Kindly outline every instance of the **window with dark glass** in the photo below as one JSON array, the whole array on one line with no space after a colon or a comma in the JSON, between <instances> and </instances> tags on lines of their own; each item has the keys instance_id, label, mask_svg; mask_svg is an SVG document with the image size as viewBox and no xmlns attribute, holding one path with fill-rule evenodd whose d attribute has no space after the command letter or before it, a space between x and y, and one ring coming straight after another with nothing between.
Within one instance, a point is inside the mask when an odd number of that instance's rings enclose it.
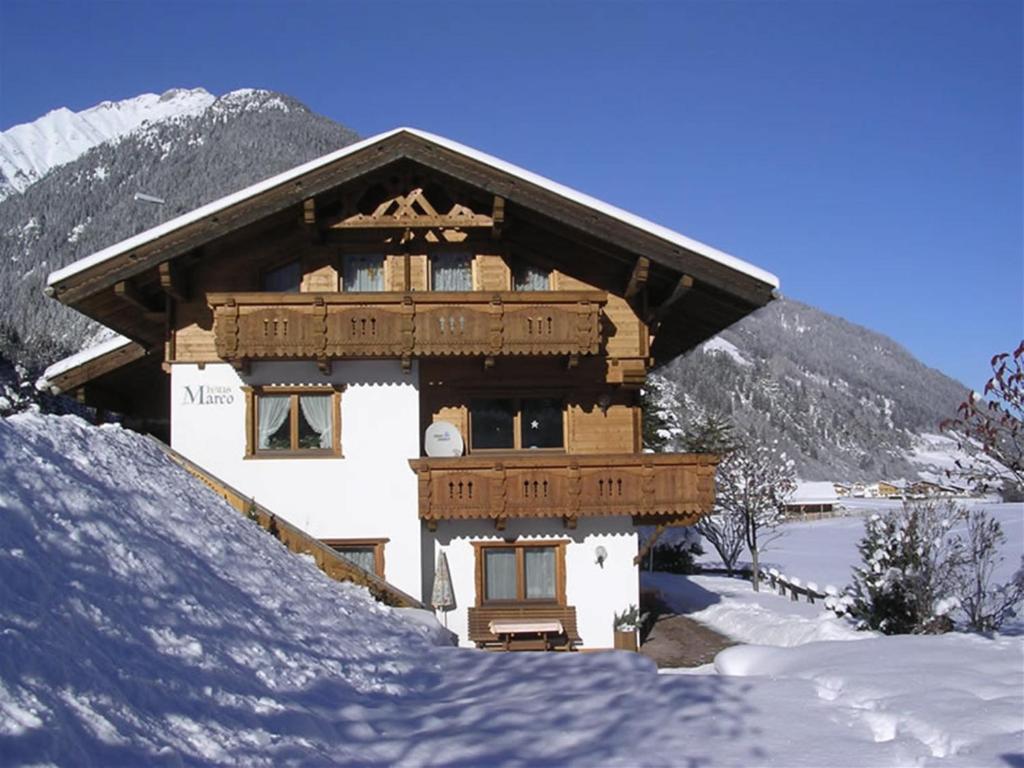
<instances>
[{"instance_id":1,"label":"window with dark glass","mask_svg":"<svg viewBox=\"0 0 1024 768\"><path fill-rule=\"evenodd\" d=\"M482 544L478 546L478 573L481 590L479 602L525 602L529 601L564 602L564 589L561 584L561 574L564 570L564 547L560 544L550 545L539 543L498 544Z\"/></svg>"},{"instance_id":2,"label":"window with dark glass","mask_svg":"<svg viewBox=\"0 0 1024 768\"><path fill-rule=\"evenodd\" d=\"M449 253L437 253L430 256L431 279L431 289L435 291L452 291L457 292L472 291L472 255L464 252L453 252Z\"/></svg>"},{"instance_id":3,"label":"window with dark glass","mask_svg":"<svg viewBox=\"0 0 1024 768\"><path fill-rule=\"evenodd\" d=\"M562 402L556 399L546 398L544 399L525 399L521 400L520 443L522 448L563 448L563 415Z\"/></svg>"},{"instance_id":4,"label":"window with dark glass","mask_svg":"<svg viewBox=\"0 0 1024 768\"><path fill-rule=\"evenodd\" d=\"M303 455L331 454L340 456L340 437L337 433L340 427L339 393L326 389L322 392L305 390L291 393L285 388L275 388L256 389L253 393L254 408L251 414L252 453L257 454L297 453Z\"/></svg>"},{"instance_id":5,"label":"window with dark glass","mask_svg":"<svg viewBox=\"0 0 1024 768\"><path fill-rule=\"evenodd\" d=\"M564 447L563 415L563 404L561 400L554 398L481 398L470 401L470 418L471 450L560 449Z\"/></svg>"},{"instance_id":6,"label":"window with dark glass","mask_svg":"<svg viewBox=\"0 0 1024 768\"><path fill-rule=\"evenodd\" d=\"M268 292L300 292L302 275L300 261L294 260L263 273L261 289Z\"/></svg>"},{"instance_id":7,"label":"window with dark glass","mask_svg":"<svg viewBox=\"0 0 1024 768\"><path fill-rule=\"evenodd\" d=\"M513 265L513 291L548 291L550 286L550 270L533 264L517 260Z\"/></svg>"},{"instance_id":8,"label":"window with dark glass","mask_svg":"<svg viewBox=\"0 0 1024 768\"><path fill-rule=\"evenodd\" d=\"M384 256L380 254L355 254L343 256L342 283L342 290L346 292L380 292L385 290L384 275Z\"/></svg>"},{"instance_id":9,"label":"window with dark glass","mask_svg":"<svg viewBox=\"0 0 1024 768\"><path fill-rule=\"evenodd\" d=\"M516 410L514 402L510 399L479 399L471 401L471 444L474 449L515 449L515 430Z\"/></svg>"}]
</instances>

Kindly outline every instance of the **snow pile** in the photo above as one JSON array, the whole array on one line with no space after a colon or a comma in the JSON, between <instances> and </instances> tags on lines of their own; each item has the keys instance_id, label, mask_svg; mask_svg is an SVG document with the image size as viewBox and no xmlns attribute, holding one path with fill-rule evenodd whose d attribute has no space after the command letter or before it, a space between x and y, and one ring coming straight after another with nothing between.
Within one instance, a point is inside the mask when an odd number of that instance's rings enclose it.
<instances>
[{"instance_id":1,"label":"snow pile","mask_svg":"<svg viewBox=\"0 0 1024 768\"><path fill-rule=\"evenodd\" d=\"M274 749L280 756L309 748L309 737L340 727L317 712L367 696L396 697L435 681L434 668L417 660L428 646L424 631L370 598L365 590L327 580L310 561L299 559L171 463L152 442L113 425L96 429L74 417L58 418L26 413L0 423L0 581L4 586L0 630L0 762L43 761L84 752L100 763L144 763L173 753L196 759L220 760L238 750ZM303 728L287 727L296 717L307 722Z\"/></svg>"},{"instance_id":2,"label":"snow pile","mask_svg":"<svg viewBox=\"0 0 1024 768\"><path fill-rule=\"evenodd\" d=\"M870 632L859 632L818 605L794 602L770 592L754 593L749 582L723 577L694 577L644 573L643 586L657 589L671 607L745 644L723 650L714 661L715 673L748 683L748 704L774 706L780 719L793 718L786 728L791 739L808 738L791 763L813 765L995 765L1001 756L1013 756L1024 750L1024 636L986 638L957 632L939 636L883 636Z\"/></svg>"},{"instance_id":3,"label":"snow pile","mask_svg":"<svg viewBox=\"0 0 1024 768\"><path fill-rule=\"evenodd\" d=\"M65 108L55 109L32 123L17 125L0 133L0 200L13 193L21 192L53 168L71 162L90 149L104 142L121 137L145 125L169 119L200 114L215 101L215 97L202 88L190 89L172 89L160 95L149 93L117 102L106 101L77 113Z\"/></svg>"}]
</instances>

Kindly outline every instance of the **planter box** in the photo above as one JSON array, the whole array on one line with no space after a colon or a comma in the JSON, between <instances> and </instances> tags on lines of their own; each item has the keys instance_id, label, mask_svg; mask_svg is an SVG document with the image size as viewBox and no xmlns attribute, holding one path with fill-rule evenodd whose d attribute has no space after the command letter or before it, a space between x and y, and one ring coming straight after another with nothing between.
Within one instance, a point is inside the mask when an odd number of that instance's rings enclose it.
<instances>
[{"instance_id":1,"label":"planter box","mask_svg":"<svg viewBox=\"0 0 1024 768\"><path fill-rule=\"evenodd\" d=\"M617 650L624 650L636 652L638 650L637 639L637 634L635 630L614 630L614 648Z\"/></svg>"}]
</instances>

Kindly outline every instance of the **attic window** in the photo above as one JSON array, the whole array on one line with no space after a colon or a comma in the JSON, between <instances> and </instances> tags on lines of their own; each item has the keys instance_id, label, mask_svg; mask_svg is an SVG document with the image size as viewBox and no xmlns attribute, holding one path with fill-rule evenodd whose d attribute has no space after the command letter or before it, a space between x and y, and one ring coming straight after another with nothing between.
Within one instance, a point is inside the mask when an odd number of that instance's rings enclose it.
<instances>
[{"instance_id":1,"label":"attic window","mask_svg":"<svg viewBox=\"0 0 1024 768\"><path fill-rule=\"evenodd\" d=\"M435 291L465 292L473 290L472 281L472 254L457 252L451 253L436 253L431 256L431 288Z\"/></svg>"},{"instance_id":2,"label":"attic window","mask_svg":"<svg viewBox=\"0 0 1024 768\"><path fill-rule=\"evenodd\" d=\"M513 266L513 291L546 291L550 289L550 282L551 270L536 265L521 261L516 261Z\"/></svg>"},{"instance_id":3,"label":"attic window","mask_svg":"<svg viewBox=\"0 0 1024 768\"><path fill-rule=\"evenodd\" d=\"M346 292L380 292L385 290L384 269L384 257L380 254L370 254L356 255L344 255L343 263L342 290Z\"/></svg>"},{"instance_id":4,"label":"attic window","mask_svg":"<svg viewBox=\"0 0 1024 768\"><path fill-rule=\"evenodd\" d=\"M299 292L302 278L300 262L295 260L286 263L263 273L261 281L261 290L268 292Z\"/></svg>"}]
</instances>

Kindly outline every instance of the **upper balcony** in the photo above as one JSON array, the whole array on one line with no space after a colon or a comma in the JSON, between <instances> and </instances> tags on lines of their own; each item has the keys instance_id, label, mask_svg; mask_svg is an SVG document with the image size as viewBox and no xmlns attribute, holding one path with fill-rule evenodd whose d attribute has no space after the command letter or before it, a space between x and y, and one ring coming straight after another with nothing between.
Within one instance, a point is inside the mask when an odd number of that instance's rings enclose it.
<instances>
[{"instance_id":1,"label":"upper balcony","mask_svg":"<svg viewBox=\"0 0 1024 768\"><path fill-rule=\"evenodd\" d=\"M637 519L694 519L710 512L714 502L714 476L719 457L711 454L606 454L584 455L524 452L515 454L410 459L410 464L419 477L419 516L432 528L439 520L492 519L500 530L509 518L562 517L567 527L575 527L576 519L589 516L630 515Z\"/></svg>"},{"instance_id":2,"label":"upper balcony","mask_svg":"<svg viewBox=\"0 0 1024 768\"><path fill-rule=\"evenodd\" d=\"M330 359L467 355L489 357L508 355L592 355L598 352L602 341L600 315L608 295L601 291L553 291L545 292L277 293L210 293L207 298L214 315L214 339L217 356L233 363L256 359Z\"/></svg>"}]
</instances>

